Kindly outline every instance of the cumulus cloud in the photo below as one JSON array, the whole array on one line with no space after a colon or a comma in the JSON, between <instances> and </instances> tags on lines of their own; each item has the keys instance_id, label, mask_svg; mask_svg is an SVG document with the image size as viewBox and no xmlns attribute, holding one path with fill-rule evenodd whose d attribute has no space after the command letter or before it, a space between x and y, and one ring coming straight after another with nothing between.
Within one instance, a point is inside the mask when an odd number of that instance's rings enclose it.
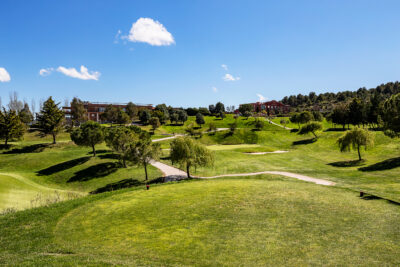
<instances>
[{"instance_id":1,"label":"cumulus cloud","mask_svg":"<svg viewBox=\"0 0 400 267\"><path fill-rule=\"evenodd\" d=\"M216 92L214 93L218 92L218 89L216 87L212 87L213 92Z\"/></svg>"},{"instance_id":2,"label":"cumulus cloud","mask_svg":"<svg viewBox=\"0 0 400 267\"><path fill-rule=\"evenodd\" d=\"M128 36L123 36L120 38L133 42L142 42L147 43L153 46L167 46L175 43L174 38L171 33L167 31L167 30L161 23L150 18L140 18L135 22L133 23Z\"/></svg>"},{"instance_id":3,"label":"cumulus cloud","mask_svg":"<svg viewBox=\"0 0 400 267\"><path fill-rule=\"evenodd\" d=\"M97 71L89 71L86 67L82 65L80 68L80 71L79 71L74 68L66 68L62 66L59 66L57 69L58 72L62 73L67 76L74 78L85 80L98 80L101 74Z\"/></svg>"},{"instance_id":4,"label":"cumulus cloud","mask_svg":"<svg viewBox=\"0 0 400 267\"><path fill-rule=\"evenodd\" d=\"M226 74L221 78L225 81L236 81L240 80L240 77L235 77L230 74L226 73L228 74Z\"/></svg>"},{"instance_id":5,"label":"cumulus cloud","mask_svg":"<svg viewBox=\"0 0 400 267\"><path fill-rule=\"evenodd\" d=\"M260 94L256 94L258 98L258 101L261 102L265 101L269 98L267 98Z\"/></svg>"},{"instance_id":6,"label":"cumulus cloud","mask_svg":"<svg viewBox=\"0 0 400 267\"><path fill-rule=\"evenodd\" d=\"M47 76L51 74L54 70L54 68L42 68L44 69L40 69L39 74L42 76Z\"/></svg>"},{"instance_id":7,"label":"cumulus cloud","mask_svg":"<svg viewBox=\"0 0 400 267\"><path fill-rule=\"evenodd\" d=\"M227 71L228 70L228 66L226 64L222 64L221 67L225 70Z\"/></svg>"},{"instance_id":8,"label":"cumulus cloud","mask_svg":"<svg viewBox=\"0 0 400 267\"><path fill-rule=\"evenodd\" d=\"M8 82L12 79L11 78L9 74L5 68L1 67L0 68L0 82Z\"/></svg>"}]
</instances>

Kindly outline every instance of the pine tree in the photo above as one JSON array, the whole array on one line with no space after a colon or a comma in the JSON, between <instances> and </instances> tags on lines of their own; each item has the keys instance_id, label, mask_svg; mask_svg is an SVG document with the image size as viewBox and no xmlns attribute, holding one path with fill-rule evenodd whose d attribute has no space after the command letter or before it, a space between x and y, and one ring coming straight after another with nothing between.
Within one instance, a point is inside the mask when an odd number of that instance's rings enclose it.
<instances>
[{"instance_id":1,"label":"pine tree","mask_svg":"<svg viewBox=\"0 0 400 267\"><path fill-rule=\"evenodd\" d=\"M51 96L43 103L43 107L38 116L38 127L42 137L48 135L52 135L53 139L53 144L56 144L56 137L63 127L64 117L64 112L58 107L59 103L55 103Z\"/></svg>"},{"instance_id":2,"label":"pine tree","mask_svg":"<svg viewBox=\"0 0 400 267\"><path fill-rule=\"evenodd\" d=\"M19 117L16 112L17 111L12 110L8 110L8 112L4 107L2 112L1 110L0 113L0 138L5 140L5 145L7 146L9 140L14 138L19 139L22 137L25 131L25 128Z\"/></svg>"}]
</instances>

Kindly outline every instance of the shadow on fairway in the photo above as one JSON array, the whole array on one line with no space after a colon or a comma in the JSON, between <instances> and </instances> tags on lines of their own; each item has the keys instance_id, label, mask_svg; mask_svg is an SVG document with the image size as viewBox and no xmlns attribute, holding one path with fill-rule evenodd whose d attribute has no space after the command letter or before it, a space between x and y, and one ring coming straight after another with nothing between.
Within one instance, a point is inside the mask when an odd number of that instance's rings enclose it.
<instances>
[{"instance_id":1,"label":"shadow on fairway","mask_svg":"<svg viewBox=\"0 0 400 267\"><path fill-rule=\"evenodd\" d=\"M330 132L332 131L337 132L335 131L341 132L349 130L346 128L341 128L343 127L339 128L329 128L324 131L326 132Z\"/></svg>"},{"instance_id":2,"label":"shadow on fairway","mask_svg":"<svg viewBox=\"0 0 400 267\"><path fill-rule=\"evenodd\" d=\"M360 171L378 171L387 170L395 168L400 167L400 157L395 157L397 158L393 158L385 160L381 162L376 163L365 167L359 168Z\"/></svg>"},{"instance_id":3,"label":"shadow on fairway","mask_svg":"<svg viewBox=\"0 0 400 267\"><path fill-rule=\"evenodd\" d=\"M364 164L365 160L354 160L350 161L341 161L329 163L326 165L330 165L336 167L350 167L359 166Z\"/></svg>"},{"instance_id":4,"label":"shadow on fairway","mask_svg":"<svg viewBox=\"0 0 400 267\"><path fill-rule=\"evenodd\" d=\"M80 165L86 162L92 157L88 156L85 156L87 157L83 157L71 160L54 165L45 169L43 169L37 172L38 175L49 175L74 167L78 165Z\"/></svg>"},{"instance_id":5,"label":"shadow on fairway","mask_svg":"<svg viewBox=\"0 0 400 267\"><path fill-rule=\"evenodd\" d=\"M312 139L308 139L297 141L295 141L291 144L294 145L304 145L313 143L317 141L317 139L315 138L310 138Z\"/></svg>"},{"instance_id":6,"label":"shadow on fairway","mask_svg":"<svg viewBox=\"0 0 400 267\"><path fill-rule=\"evenodd\" d=\"M33 144L35 145L31 145L20 148L15 148L9 151L6 151L2 153L4 154L13 154L30 153L38 153L43 151L46 147L50 146L50 144Z\"/></svg>"},{"instance_id":7,"label":"shadow on fairway","mask_svg":"<svg viewBox=\"0 0 400 267\"><path fill-rule=\"evenodd\" d=\"M96 150L96 154L102 154L112 152L111 150ZM93 155L93 152L91 151L89 152L88 153L88 154Z\"/></svg>"},{"instance_id":8,"label":"shadow on fairway","mask_svg":"<svg viewBox=\"0 0 400 267\"><path fill-rule=\"evenodd\" d=\"M136 179L126 179L113 183L107 184L106 186L102 187L90 192L90 194L95 194L112 191L118 190L120 189L132 187L142 185L143 183Z\"/></svg>"},{"instance_id":9,"label":"shadow on fairway","mask_svg":"<svg viewBox=\"0 0 400 267\"><path fill-rule=\"evenodd\" d=\"M76 172L74 176L70 178L67 182L86 181L96 178L98 178L106 176L111 174L117 171L117 170L120 166L120 164L116 162L109 162L105 163L102 163L92 166L80 171Z\"/></svg>"},{"instance_id":10,"label":"shadow on fairway","mask_svg":"<svg viewBox=\"0 0 400 267\"><path fill-rule=\"evenodd\" d=\"M119 155L117 154L110 153L106 154L104 154L97 156L101 159L115 159L119 160Z\"/></svg>"}]
</instances>

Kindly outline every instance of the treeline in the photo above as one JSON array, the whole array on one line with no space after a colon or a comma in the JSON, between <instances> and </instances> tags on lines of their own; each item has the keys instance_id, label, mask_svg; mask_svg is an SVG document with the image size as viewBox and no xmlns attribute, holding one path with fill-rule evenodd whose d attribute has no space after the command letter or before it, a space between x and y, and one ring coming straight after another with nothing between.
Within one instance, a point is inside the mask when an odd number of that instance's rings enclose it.
<instances>
[{"instance_id":1,"label":"treeline","mask_svg":"<svg viewBox=\"0 0 400 267\"><path fill-rule=\"evenodd\" d=\"M319 108L323 113L329 112L333 110L334 106L340 103L347 103L351 101L355 98L359 99L364 102L371 102L373 98L376 100L382 101L389 98L392 95L400 93L400 84L397 80L396 82L391 82L377 86L376 88L366 89L366 87L360 88L356 91L344 91L336 93L322 93L317 95L315 92L311 92L307 95L298 94L298 95L285 96L281 101L283 103L291 106L300 110L314 108Z\"/></svg>"}]
</instances>

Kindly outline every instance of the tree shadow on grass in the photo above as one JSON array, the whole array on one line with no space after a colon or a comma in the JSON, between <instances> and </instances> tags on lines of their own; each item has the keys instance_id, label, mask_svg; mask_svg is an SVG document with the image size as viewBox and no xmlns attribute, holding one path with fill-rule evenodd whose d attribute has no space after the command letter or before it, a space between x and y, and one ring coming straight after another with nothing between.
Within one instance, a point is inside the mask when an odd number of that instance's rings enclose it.
<instances>
[{"instance_id":1,"label":"tree shadow on grass","mask_svg":"<svg viewBox=\"0 0 400 267\"><path fill-rule=\"evenodd\" d=\"M351 167L363 165L365 162L365 160L353 160L349 161L341 161L329 163L326 165L330 165L336 167Z\"/></svg>"},{"instance_id":2,"label":"tree shadow on grass","mask_svg":"<svg viewBox=\"0 0 400 267\"><path fill-rule=\"evenodd\" d=\"M123 180L113 183L108 184L95 190L90 192L90 194L95 194L112 191L118 190L120 189L132 187L141 185L144 184L140 181L136 179L123 179Z\"/></svg>"},{"instance_id":3,"label":"tree shadow on grass","mask_svg":"<svg viewBox=\"0 0 400 267\"><path fill-rule=\"evenodd\" d=\"M43 151L46 147L50 146L50 144L33 144L35 145L31 145L20 148L15 148L11 150L3 152L3 154L13 154L30 153L38 153Z\"/></svg>"},{"instance_id":4,"label":"tree shadow on grass","mask_svg":"<svg viewBox=\"0 0 400 267\"><path fill-rule=\"evenodd\" d=\"M292 145L304 145L313 143L317 141L317 138L310 138L312 139L308 139L296 141L293 142Z\"/></svg>"},{"instance_id":5,"label":"tree shadow on grass","mask_svg":"<svg viewBox=\"0 0 400 267\"><path fill-rule=\"evenodd\" d=\"M102 150L96 150L96 154L102 154L112 152L109 150L104 150L106 149ZM93 155L93 151L89 151L91 152L88 152L88 154Z\"/></svg>"},{"instance_id":6,"label":"tree shadow on grass","mask_svg":"<svg viewBox=\"0 0 400 267\"><path fill-rule=\"evenodd\" d=\"M70 178L67 182L87 181L93 179L103 177L111 174L117 171L117 170L120 166L121 165L117 162L108 162L104 163L101 163L76 172L74 176Z\"/></svg>"},{"instance_id":7,"label":"tree shadow on grass","mask_svg":"<svg viewBox=\"0 0 400 267\"><path fill-rule=\"evenodd\" d=\"M294 128L289 131L292 133L294 133L299 131L299 129L295 128Z\"/></svg>"},{"instance_id":8,"label":"tree shadow on grass","mask_svg":"<svg viewBox=\"0 0 400 267\"><path fill-rule=\"evenodd\" d=\"M97 156L101 159L114 159L119 160L120 158L118 154L110 153L106 154L104 154Z\"/></svg>"},{"instance_id":9,"label":"tree shadow on grass","mask_svg":"<svg viewBox=\"0 0 400 267\"><path fill-rule=\"evenodd\" d=\"M83 157L67 161L54 165L45 169L43 169L37 172L38 175L49 175L74 167L78 165L80 165L86 162L92 157L88 156L85 156L87 157Z\"/></svg>"},{"instance_id":10,"label":"tree shadow on grass","mask_svg":"<svg viewBox=\"0 0 400 267\"><path fill-rule=\"evenodd\" d=\"M397 158L393 158L382 161L365 167L359 168L360 171L378 171L387 170L395 168L400 167L400 157L395 157Z\"/></svg>"}]
</instances>

